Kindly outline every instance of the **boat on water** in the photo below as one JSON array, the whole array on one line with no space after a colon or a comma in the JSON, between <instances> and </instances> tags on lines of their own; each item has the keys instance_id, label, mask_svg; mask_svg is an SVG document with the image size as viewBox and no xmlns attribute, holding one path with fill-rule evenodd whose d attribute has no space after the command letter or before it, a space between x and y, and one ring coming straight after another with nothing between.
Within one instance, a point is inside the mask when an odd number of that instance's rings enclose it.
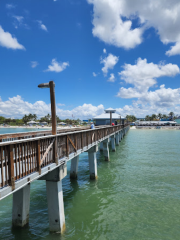
<instances>
[{"instance_id":1,"label":"boat on water","mask_svg":"<svg viewBox=\"0 0 180 240\"><path fill-rule=\"evenodd\" d=\"M161 129L161 127L159 126L157 126L156 129Z\"/></svg>"}]
</instances>

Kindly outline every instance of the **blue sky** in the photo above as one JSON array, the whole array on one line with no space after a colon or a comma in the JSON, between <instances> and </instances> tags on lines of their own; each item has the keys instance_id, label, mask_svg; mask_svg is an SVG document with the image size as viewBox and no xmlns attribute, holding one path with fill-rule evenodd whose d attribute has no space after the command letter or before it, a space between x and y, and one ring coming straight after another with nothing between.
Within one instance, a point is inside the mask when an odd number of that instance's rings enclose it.
<instances>
[{"instance_id":1,"label":"blue sky","mask_svg":"<svg viewBox=\"0 0 180 240\"><path fill-rule=\"evenodd\" d=\"M136 0L113 0L48 0L44 1L36 0L27 1L21 0L14 1L0 0L0 7L0 87L0 115L17 118L29 113L36 113L39 117L50 113L50 98L48 89L38 89L37 84L54 80L56 87L57 114L61 119L74 117L84 119L101 114L105 108L113 107L122 115L133 114L140 118L148 114L161 112L167 114L172 111L179 115L180 111L179 67L180 41L180 4L178 0L172 0L170 4L168 0L160 1L150 0L146 1Z\"/></svg>"}]
</instances>

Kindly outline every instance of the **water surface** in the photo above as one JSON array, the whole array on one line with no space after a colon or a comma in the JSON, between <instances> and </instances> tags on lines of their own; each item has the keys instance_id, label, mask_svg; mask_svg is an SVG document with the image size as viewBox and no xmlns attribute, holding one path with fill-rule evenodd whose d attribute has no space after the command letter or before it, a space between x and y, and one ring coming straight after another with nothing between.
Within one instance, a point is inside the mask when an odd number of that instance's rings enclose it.
<instances>
[{"instance_id":1,"label":"water surface","mask_svg":"<svg viewBox=\"0 0 180 240\"><path fill-rule=\"evenodd\" d=\"M31 197L29 227L25 229L11 229L12 195L0 201L0 239L51 239L55 240L60 239L75 240L79 239L100 240L112 239L133 240L180 240L180 149L179 145L180 135L180 131L176 130L154 130L130 130L117 148L115 153L110 151L111 162L105 162L103 156L100 152L97 153L98 171L98 181L89 181L88 160L87 152L80 155L78 181L69 181L69 169L67 177L63 181L64 200L66 224L66 231L63 236L49 233L48 224L48 218L46 192L44 181L34 181L31 185ZM68 170L71 164L68 163Z\"/></svg>"}]
</instances>

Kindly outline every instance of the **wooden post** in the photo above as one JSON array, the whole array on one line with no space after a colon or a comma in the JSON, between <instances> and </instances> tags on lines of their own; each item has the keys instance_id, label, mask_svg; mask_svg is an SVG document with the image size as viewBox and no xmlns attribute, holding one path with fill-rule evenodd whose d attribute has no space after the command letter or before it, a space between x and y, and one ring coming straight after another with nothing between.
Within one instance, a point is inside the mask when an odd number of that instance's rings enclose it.
<instances>
[{"instance_id":1,"label":"wooden post","mask_svg":"<svg viewBox=\"0 0 180 240\"><path fill-rule=\"evenodd\" d=\"M74 139L75 137L75 141L76 153L77 151L77 134L75 134Z\"/></svg>"},{"instance_id":2,"label":"wooden post","mask_svg":"<svg viewBox=\"0 0 180 240\"><path fill-rule=\"evenodd\" d=\"M14 168L14 162L13 149L13 145L11 145L13 144L9 145L8 154L8 169L9 181L9 185L12 186L12 190L16 189L15 188L15 183Z\"/></svg>"},{"instance_id":3,"label":"wooden post","mask_svg":"<svg viewBox=\"0 0 180 240\"><path fill-rule=\"evenodd\" d=\"M56 107L55 98L54 83L55 82L51 81L49 82L50 92L51 107L51 111L52 125L52 135L56 135L57 134L56 121Z\"/></svg>"},{"instance_id":4,"label":"wooden post","mask_svg":"<svg viewBox=\"0 0 180 240\"><path fill-rule=\"evenodd\" d=\"M89 135L87 131L86 134L86 142L88 148L88 135Z\"/></svg>"},{"instance_id":5,"label":"wooden post","mask_svg":"<svg viewBox=\"0 0 180 240\"><path fill-rule=\"evenodd\" d=\"M68 134L66 137L66 156L69 157L69 145Z\"/></svg>"},{"instance_id":6,"label":"wooden post","mask_svg":"<svg viewBox=\"0 0 180 240\"><path fill-rule=\"evenodd\" d=\"M83 149L83 133L81 133L81 149Z\"/></svg>"},{"instance_id":7,"label":"wooden post","mask_svg":"<svg viewBox=\"0 0 180 240\"><path fill-rule=\"evenodd\" d=\"M41 173L41 164L40 151L40 141L39 139L36 143L36 149L37 163L37 172L38 170L40 175Z\"/></svg>"},{"instance_id":8,"label":"wooden post","mask_svg":"<svg viewBox=\"0 0 180 240\"><path fill-rule=\"evenodd\" d=\"M1 161L1 169L2 183L2 188L4 185L4 166L3 157L4 159L3 152L3 148L1 145L1 157L0 155Z\"/></svg>"},{"instance_id":9,"label":"wooden post","mask_svg":"<svg viewBox=\"0 0 180 240\"><path fill-rule=\"evenodd\" d=\"M56 113L56 109L55 96L55 92L54 87L55 85L53 81L51 81L49 82L50 92L51 106L51 110L52 126L52 135L57 135L57 128ZM57 138L56 136L53 146L53 151L54 161L58 166L58 162L57 145Z\"/></svg>"}]
</instances>

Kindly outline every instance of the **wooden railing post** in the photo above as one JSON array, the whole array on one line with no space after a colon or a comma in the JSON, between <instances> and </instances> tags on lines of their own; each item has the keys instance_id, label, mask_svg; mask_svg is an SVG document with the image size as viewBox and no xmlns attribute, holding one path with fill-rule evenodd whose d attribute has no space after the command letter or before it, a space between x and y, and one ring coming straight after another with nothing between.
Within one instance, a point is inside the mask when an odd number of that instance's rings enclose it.
<instances>
[{"instance_id":1,"label":"wooden railing post","mask_svg":"<svg viewBox=\"0 0 180 240\"><path fill-rule=\"evenodd\" d=\"M77 153L77 134L75 134L74 138L76 150Z\"/></svg>"},{"instance_id":2,"label":"wooden railing post","mask_svg":"<svg viewBox=\"0 0 180 240\"><path fill-rule=\"evenodd\" d=\"M83 133L81 133L81 149L83 149Z\"/></svg>"},{"instance_id":3,"label":"wooden railing post","mask_svg":"<svg viewBox=\"0 0 180 240\"><path fill-rule=\"evenodd\" d=\"M69 145L68 134L66 137L66 156L69 157Z\"/></svg>"},{"instance_id":4,"label":"wooden railing post","mask_svg":"<svg viewBox=\"0 0 180 240\"><path fill-rule=\"evenodd\" d=\"M57 146L57 137L55 137L55 140L53 146L53 151L54 161L58 166L58 159Z\"/></svg>"},{"instance_id":5,"label":"wooden railing post","mask_svg":"<svg viewBox=\"0 0 180 240\"><path fill-rule=\"evenodd\" d=\"M16 189L15 188L15 183L14 168L14 164L13 149L13 145L11 145L13 144L9 145L8 154L8 168L9 182L9 186L12 186L12 190Z\"/></svg>"},{"instance_id":6,"label":"wooden railing post","mask_svg":"<svg viewBox=\"0 0 180 240\"><path fill-rule=\"evenodd\" d=\"M88 147L88 137L89 135L87 131L86 134L86 143Z\"/></svg>"},{"instance_id":7,"label":"wooden railing post","mask_svg":"<svg viewBox=\"0 0 180 240\"><path fill-rule=\"evenodd\" d=\"M37 163L37 172L38 170L40 175L41 173L41 164L40 151L40 141L39 139L36 143L36 149Z\"/></svg>"}]
</instances>

